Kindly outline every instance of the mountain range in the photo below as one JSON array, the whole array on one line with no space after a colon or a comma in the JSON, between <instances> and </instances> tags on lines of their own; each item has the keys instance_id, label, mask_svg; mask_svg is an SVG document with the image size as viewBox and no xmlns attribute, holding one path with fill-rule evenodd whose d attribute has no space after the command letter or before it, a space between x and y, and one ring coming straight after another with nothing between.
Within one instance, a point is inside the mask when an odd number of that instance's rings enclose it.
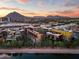
<instances>
[{"instance_id":1,"label":"mountain range","mask_svg":"<svg viewBox=\"0 0 79 59\"><path fill-rule=\"evenodd\" d=\"M48 22L52 21L56 20L54 21L59 20L57 21L62 20L66 20L64 19L69 20L71 19L71 17L59 16L52 16L50 15L46 17L44 16L39 16L29 17L19 14L21 13L15 12L11 12L13 13L10 13L4 17L3 16L4 19L9 18L11 22Z\"/></svg>"}]
</instances>

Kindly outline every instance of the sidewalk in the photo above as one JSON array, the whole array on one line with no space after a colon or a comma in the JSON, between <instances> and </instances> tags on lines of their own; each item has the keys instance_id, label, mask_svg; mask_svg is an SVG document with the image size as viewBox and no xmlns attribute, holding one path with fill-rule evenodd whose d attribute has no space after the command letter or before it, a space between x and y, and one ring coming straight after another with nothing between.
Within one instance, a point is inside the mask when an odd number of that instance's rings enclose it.
<instances>
[{"instance_id":1,"label":"sidewalk","mask_svg":"<svg viewBox=\"0 0 79 59\"><path fill-rule=\"evenodd\" d=\"M48 48L46 49L32 49L26 48L23 48L19 49L0 49L0 53L51 53L60 54L58 53L63 54L63 53L66 54L79 54L79 49L57 49L59 48L55 49Z\"/></svg>"}]
</instances>

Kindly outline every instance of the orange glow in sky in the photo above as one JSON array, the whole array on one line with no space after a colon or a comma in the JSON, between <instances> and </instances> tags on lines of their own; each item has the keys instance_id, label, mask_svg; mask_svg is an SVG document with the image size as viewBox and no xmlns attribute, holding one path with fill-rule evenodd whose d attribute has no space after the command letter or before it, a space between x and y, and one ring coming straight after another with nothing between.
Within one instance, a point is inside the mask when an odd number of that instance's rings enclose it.
<instances>
[{"instance_id":1,"label":"orange glow in sky","mask_svg":"<svg viewBox=\"0 0 79 59\"><path fill-rule=\"evenodd\" d=\"M0 17L6 16L7 14L11 12L16 11L19 13L20 13L25 16L46 16L51 15L56 16L54 15L67 16L79 16L79 0L0 0Z\"/></svg>"}]
</instances>

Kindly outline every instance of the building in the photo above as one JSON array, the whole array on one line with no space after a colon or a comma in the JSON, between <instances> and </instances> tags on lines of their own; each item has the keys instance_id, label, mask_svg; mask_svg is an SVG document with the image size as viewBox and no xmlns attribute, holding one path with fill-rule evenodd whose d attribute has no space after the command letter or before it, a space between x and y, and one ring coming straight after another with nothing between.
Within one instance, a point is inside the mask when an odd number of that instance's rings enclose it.
<instances>
[{"instance_id":1,"label":"building","mask_svg":"<svg viewBox=\"0 0 79 59\"><path fill-rule=\"evenodd\" d=\"M43 34L39 32L35 31L31 29L27 29L27 35L28 33L27 37L31 39L33 42L33 43L37 43L41 41L43 36Z\"/></svg>"},{"instance_id":2,"label":"building","mask_svg":"<svg viewBox=\"0 0 79 59\"><path fill-rule=\"evenodd\" d=\"M66 40L70 41L73 35L73 32L65 31L58 29L53 29L48 31L56 32L62 34L65 38Z\"/></svg>"},{"instance_id":3,"label":"building","mask_svg":"<svg viewBox=\"0 0 79 59\"><path fill-rule=\"evenodd\" d=\"M49 37L49 39L61 41L65 38L64 37L63 35L58 33L46 32L47 37Z\"/></svg>"}]
</instances>

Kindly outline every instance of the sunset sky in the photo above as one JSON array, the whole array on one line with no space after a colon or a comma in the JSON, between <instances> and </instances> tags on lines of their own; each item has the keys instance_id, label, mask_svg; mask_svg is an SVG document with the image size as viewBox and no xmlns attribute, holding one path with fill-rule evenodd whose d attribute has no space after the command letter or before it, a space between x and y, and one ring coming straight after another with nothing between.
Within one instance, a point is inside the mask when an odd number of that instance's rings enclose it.
<instances>
[{"instance_id":1,"label":"sunset sky","mask_svg":"<svg viewBox=\"0 0 79 59\"><path fill-rule=\"evenodd\" d=\"M79 0L0 0L0 17L2 17L6 15L11 12L16 11L26 16L43 16L54 15L69 16L79 16Z\"/></svg>"}]
</instances>

